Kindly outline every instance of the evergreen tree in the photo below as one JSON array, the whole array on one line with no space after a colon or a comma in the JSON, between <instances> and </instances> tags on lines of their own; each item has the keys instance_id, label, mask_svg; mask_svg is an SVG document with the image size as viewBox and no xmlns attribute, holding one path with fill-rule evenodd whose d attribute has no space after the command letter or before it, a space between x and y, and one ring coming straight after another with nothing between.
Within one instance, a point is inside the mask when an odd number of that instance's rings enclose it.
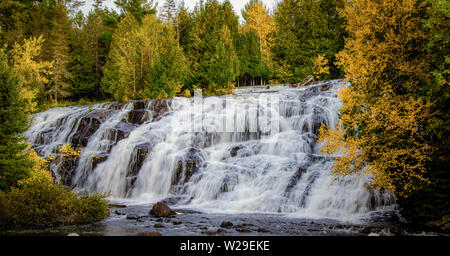
<instances>
[{"instance_id":1,"label":"evergreen tree","mask_svg":"<svg viewBox=\"0 0 450 256\"><path fill-rule=\"evenodd\" d=\"M173 25L175 25L175 21L177 14L177 8L175 0L165 0L163 5L161 11L160 17L163 22Z\"/></svg>"},{"instance_id":2,"label":"evergreen tree","mask_svg":"<svg viewBox=\"0 0 450 256\"><path fill-rule=\"evenodd\" d=\"M50 88L49 90L50 96L55 103L57 103L59 98L65 97L69 95L68 91L66 90L70 85L67 80L72 76L68 69L68 65L70 61L69 48L69 40L70 24L68 18L66 9L63 4L58 3L55 8L54 14L53 27L51 32L53 61L52 76L50 83Z\"/></svg>"},{"instance_id":3,"label":"evergreen tree","mask_svg":"<svg viewBox=\"0 0 450 256\"><path fill-rule=\"evenodd\" d=\"M335 60L335 54L343 48L345 32L343 26L344 21L339 15L338 9L343 6L344 0L284 0L279 3L274 15L275 25L275 40L272 52L274 58L277 64L279 80L290 82L297 82L302 80L313 73L315 69L314 62L319 55L324 55L330 64L331 76L335 78L341 76L340 70L336 67Z\"/></svg>"},{"instance_id":4,"label":"evergreen tree","mask_svg":"<svg viewBox=\"0 0 450 256\"><path fill-rule=\"evenodd\" d=\"M187 74L187 62L182 49L179 45L175 37L175 32L170 26L165 25L160 37L163 42L160 47L153 62L152 62L150 70L147 76L147 81L145 90L148 98L163 98L174 97L181 89Z\"/></svg>"},{"instance_id":5,"label":"evergreen tree","mask_svg":"<svg viewBox=\"0 0 450 256\"><path fill-rule=\"evenodd\" d=\"M191 64L191 75L189 76L187 88L191 89L192 87L197 86L203 89L211 91L205 93L210 93L227 89L231 82L240 74L235 72L235 77L230 80L225 81L218 76L214 76L209 69L217 55L221 51L227 52L232 61L226 59L226 63L234 66L236 54L234 48L238 34L238 18L234 12L229 2L225 2L221 4L216 0L208 0L203 7L194 12L194 26L190 34L190 45L188 46L187 55ZM225 34L230 34L230 39L233 45L232 49L223 45L219 47L219 44L224 44L219 42L225 38L223 27L226 26L228 31ZM234 70L234 67L222 67L227 70ZM226 50L218 50L220 49L228 49Z\"/></svg>"},{"instance_id":6,"label":"evergreen tree","mask_svg":"<svg viewBox=\"0 0 450 256\"><path fill-rule=\"evenodd\" d=\"M15 185L17 181L28 176L32 164L23 152L26 147L20 134L26 130L28 121L25 109L25 102L19 98L19 79L14 73L13 69L9 66L3 48L0 52L0 190L6 190Z\"/></svg>"},{"instance_id":7,"label":"evergreen tree","mask_svg":"<svg viewBox=\"0 0 450 256\"><path fill-rule=\"evenodd\" d=\"M157 3L156 2L155 4L153 0L116 0L115 2L116 6L120 9L123 15L130 13L133 15L138 22L141 22L144 17L148 14L155 14L156 12Z\"/></svg>"}]
</instances>

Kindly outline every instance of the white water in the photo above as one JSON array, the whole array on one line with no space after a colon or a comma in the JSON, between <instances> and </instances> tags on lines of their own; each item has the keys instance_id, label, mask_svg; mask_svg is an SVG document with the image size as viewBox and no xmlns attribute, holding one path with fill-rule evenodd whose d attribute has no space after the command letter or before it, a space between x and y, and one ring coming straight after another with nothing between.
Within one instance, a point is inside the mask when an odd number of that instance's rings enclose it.
<instances>
[{"instance_id":1,"label":"white water","mask_svg":"<svg viewBox=\"0 0 450 256\"><path fill-rule=\"evenodd\" d=\"M123 123L124 119L133 108L133 104L127 104L119 110L113 111L90 138L82 153L73 182L79 190L106 193L113 199L126 200L133 203L150 203L167 198L176 198L178 207L193 208L208 212L225 213L257 212L272 213L286 213L296 216L314 218L356 219L374 210L371 206L371 195L365 187L366 178L348 177L341 181L335 180L330 172L333 159L323 157L320 152L320 145L315 142L314 125L323 122L330 127L335 127L338 121L338 110L342 106L335 93L343 84L342 80L326 82L331 88L326 91L319 91L323 84L297 89L282 87L239 89L231 96L200 98L202 105L196 105L198 98L178 98L168 101L169 111L156 121L151 119L141 125L136 125L128 137L118 141L111 129ZM111 104L102 104L89 107L83 106L52 109L34 116L33 124L25 135L42 156L47 156L55 152L58 146L70 142L78 127L77 120L93 110L108 109ZM144 145L150 150L140 168L136 170L137 146ZM92 155L107 155L107 159L92 169ZM195 162L197 168L186 182L186 166ZM376 209L386 208L388 198L377 198ZM183 170L176 181L178 167L181 163ZM147 104L146 111L153 112L152 104ZM233 148L239 148L232 157L231 152ZM42 131L47 131L48 136L42 136Z\"/></svg>"}]
</instances>

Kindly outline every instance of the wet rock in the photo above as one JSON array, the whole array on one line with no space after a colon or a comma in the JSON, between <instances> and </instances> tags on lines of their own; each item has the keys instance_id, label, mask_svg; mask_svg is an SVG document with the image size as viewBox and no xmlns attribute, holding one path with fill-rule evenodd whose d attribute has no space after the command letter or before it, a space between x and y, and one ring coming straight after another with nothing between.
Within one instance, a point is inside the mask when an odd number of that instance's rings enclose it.
<instances>
[{"instance_id":1,"label":"wet rock","mask_svg":"<svg viewBox=\"0 0 450 256\"><path fill-rule=\"evenodd\" d=\"M289 193L296 185L297 183L300 179L303 174L307 172L306 168L300 167L299 167L295 173L291 178L287 187L286 188L285 193Z\"/></svg>"},{"instance_id":2,"label":"wet rock","mask_svg":"<svg viewBox=\"0 0 450 256\"><path fill-rule=\"evenodd\" d=\"M176 170L175 171L175 175L172 183L173 185L180 184L184 184L189 181L192 176L198 169L200 165L203 160L201 153L201 150L196 148L189 148L183 159L178 161Z\"/></svg>"},{"instance_id":3,"label":"wet rock","mask_svg":"<svg viewBox=\"0 0 450 256\"><path fill-rule=\"evenodd\" d=\"M266 233L270 232L268 231L270 230L268 230L263 227L258 227L257 232Z\"/></svg>"},{"instance_id":4,"label":"wet rock","mask_svg":"<svg viewBox=\"0 0 450 256\"><path fill-rule=\"evenodd\" d=\"M168 110L167 100L163 99L154 99L149 102L149 109L153 110L152 111L152 116L153 120L159 120L163 114L167 112Z\"/></svg>"},{"instance_id":5,"label":"wet rock","mask_svg":"<svg viewBox=\"0 0 450 256\"><path fill-rule=\"evenodd\" d=\"M219 229L215 232L218 233L227 233L227 231L223 229Z\"/></svg>"},{"instance_id":6,"label":"wet rock","mask_svg":"<svg viewBox=\"0 0 450 256\"><path fill-rule=\"evenodd\" d=\"M117 143L118 142L123 139L128 138L129 135L136 127L132 125L125 122L120 122L113 128L109 129L109 133L108 136L110 140Z\"/></svg>"},{"instance_id":7,"label":"wet rock","mask_svg":"<svg viewBox=\"0 0 450 256\"><path fill-rule=\"evenodd\" d=\"M75 176L75 172L79 162L80 158L78 155L60 155L55 158L55 163L58 167L57 171L59 175L61 178L59 181L62 185L67 186L71 186L72 184L73 177Z\"/></svg>"},{"instance_id":8,"label":"wet rock","mask_svg":"<svg viewBox=\"0 0 450 256\"><path fill-rule=\"evenodd\" d=\"M127 180L126 189L127 193L129 193L133 187L136 181L137 177L138 174L142 166L144 161L151 150L152 146L150 143L144 143L136 146L132 154L132 160L127 170L126 179Z\"/></svg>"},{"instance_id":9,"label":"wet rock","mask_svg":"<svg viewBox=\"0 0 450 256\"><path fill-rule=\"evenodd\" d=\"M148 102L141 100L137 100L139 101L134 101L133 104L133 109L136 110L144 110L147 103Z\"/></svg>"},{"instance_id":10,"label":"wet rock","mask_svg":"<svg viewBox=\"0 0 450 256\"><path fill-rule=\"evenodd\" d=\"M92 170L96 168L99 164L105 161L106 161L109 156L109 154L98 154L100 155L96 155L92 156Z\"/></svg>"},{"instance_id":11,"label":"wet rock","mask_svg":"<svg viewBox=\"0 0 450 256\"><path fill-rule=\"evenodd\" d=\"M234 229L238 232L244 233L248 233L252 231L248 229L243 227L237 227Z\"/></svg>"},{"instance_id":12,"label":"wet rock","mask_svg":"<svg viewBox=\"0 0 450 256\"><path fill-rule=\"evenodd\" d=\"M152 208L149 214L156 217L168 217L172 216L176 214L176 212L170 209L170 207L166 204L162 202L157 202Z\"/></svg>"},{"instance_id":13,"label":"wet rock","mask_svg":"<svg viewBox=\"0 0 450 256\"><path fill-rule=\"evenodd\" d=\"M325 84L321 86L320 90L323 91L328 91L330 89L330 85L329 84Z\"/></svg>"},{"instance_id":14,"label":"wet rock","mask_svg":"<svg viewBox=\"0 0 450 256\"><path fill-rule=\"evenodd\" d=\"M90 137L95 133L102 123L106 121L109 117L113 110L94 110L88 114L79 121L80 123L77 130L73 136L71 141L73 146L77 148L83 146L81 147L85 147L88 143Z\"/></svg>"},{"instance_id":15,"label":"wet rock","mask_svg":"<svg viewBox=\"0 0 450 256\"><path fill-rule=\"evenodd\" d=\"M162 234L158 232L142 232L137 234L139 236L162 236Z\"/></svg>"},{"instance_id":16,"label":"wet rock","mask_svg":"<svg viewBox=\"0 0 450 256\"><path fill-rule=\"evenodd\" d=\"M127 206L126 205L118 204L109 204L106 206L116 208L126 208Z\"/></svg>"},{"instance_id":17,"label":"wet rock","mask_svg":"<svg viewBox=\"0 0 450 256\"><path fill-rule=\"evenodd\" d=\"M173 225L180 225L183 223L180 221L175 221L174 220Z\"/></svg>"},{"instance_id":18,"label":"wet rock","mask_svg":"<svg viewBox=\"0 0 450 256\"><path fill-rule=\"evenodd\" d=\"M232 148L231 147L230 153L231 157L235 157L236 156L238 151L243 148L241 147L243 146L236 146Z\"/></svg>"},{"instance_id":19,"label":"wet rock","mask_svg":"<svg viewBox=\"0 0 450 256\"><path fill-rule=\"evenodd\" d=\"M160 223L157 223L153 226L156 228L164 228L165 226L164 225Z\"/></svg>"},{"instance_id":20,"label":"wet rock","mask_svg":"<svg viewBox=\"0 0 450 256\"><path fill-rule=\"evenodd\" d=\"M223 221L220 226L224 228L229 228L233 226L233 223L229 221Z\"/></svg>"},{"instance_id":21,"label":"wet rock","mask_svg":"<svg viewBox=\"0 0 450 256\"><path fill-rule=\"evenodd\" d=\"M139 109L140 110L131 110L128 114L126 121L129 123L137 125L143 124L145 122L149 120L149 115L148 111Z\"/></svg>"},{"instance_id":22,"label":"wet rock","mask_svg":"<svg viewBox=\"0 0 450 256\"><path fill-rule=\"evenodd\" d=\"M126 219L129 219L136 220L140 218L140 216L136 214L130 213L131 214L127 214Z\"/></svg>"}]
</instances>

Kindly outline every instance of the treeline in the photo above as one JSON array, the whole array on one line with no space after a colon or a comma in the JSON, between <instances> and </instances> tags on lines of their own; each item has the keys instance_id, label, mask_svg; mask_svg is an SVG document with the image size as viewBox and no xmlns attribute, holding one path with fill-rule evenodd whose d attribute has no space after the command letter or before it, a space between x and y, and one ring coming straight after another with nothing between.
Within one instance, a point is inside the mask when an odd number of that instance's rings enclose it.
<instances>
[{"instance_id":1,"label":"treeline","mask_svg":"<svg viewBox=\"0 0 450 256\"><path fill-rule=\"evenodd\" d=\"M192 12L187 9L183 2L177 3L173 0L166 0L160 8L151 0L115 0L119 12L103 7L103 0L96 0L91 11L85 15L79 10L81 2L77 0L25 0L21 1L5 0L0 3L0 44L5 45L9 61L21 77L21 88L23 97L28 99L35 112L48 102L57 103L62 100L77 101L81 99L92 100L113 99L119 101L148 98L172 97L177 94L190 95L196 87L203 89L205 94L211 95L229 93L235 86L256 85L271 83L293 83L298 82L313 74L319 79L343 77L343 73L336 65L335 55L344 46L345 30L337 9L343 7L344 0L285 0L280 2L275 10L270 10L259 0L250 0L241 12L243 19L242 24L228 0L222 3L216 0L200 1Z\"/></svg>"}]
</instances>

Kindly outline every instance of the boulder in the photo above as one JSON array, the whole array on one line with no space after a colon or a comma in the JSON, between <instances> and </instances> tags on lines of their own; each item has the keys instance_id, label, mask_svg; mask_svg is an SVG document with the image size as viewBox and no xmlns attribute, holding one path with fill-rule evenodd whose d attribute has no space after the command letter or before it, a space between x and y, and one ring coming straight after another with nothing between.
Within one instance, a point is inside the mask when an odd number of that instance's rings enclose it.
<instances>
[{"instance_id":1,"label":"boulder","mask_svg":"<svg viewBox=\"0 0 450 256\"><path fill-rule=\"evenodd\" d=\"M153 206L149 213L151 216L158 217L170 217L176 214L176 212L170 209L170 207L166 204L162 202L159 202L154 205Z\"/></svg>"},{"instance_id":2,"label":"boulder","mask_svg":"<svg viewBox=\"0 0 450 256\"><path fill-rule=\"evenodd\" d=\"M223 228L229 228L233 226L233 223L229 221L223 221L220 226Z\"/></svg>"},{"instance_id":3,"label":"boulder","mask_svg":"<svg viewBox=\"0 0 450 256\"><path fill-rule=\"evenodd\" d=\"M152 232L146 231L148 232L142 232L137 234L137 236L162 236L162 234L158 232Z\"/></svg>"},{"instance_id":4,"label":"boulder","mask_svg":"<svg viewBox=\"0 0 450 256\"><path fill-rule=\"evenodd\" d=\"M241 147L243 146L236 146L232 148L231 147L230 153L231 157L235 157L236 156L238 151L243 148Z\"/></svg>"},{"instance_id":5,"label":"boulder","mask_svg":"<svg viewBox=\"0 0 450 256\"><path fill-rule=\"evenodd\" d=\"M328 91L330 89L330 85L329 84L325 84L321 86L320 90L323 91Z\"/></svg>"}]
</instances>

